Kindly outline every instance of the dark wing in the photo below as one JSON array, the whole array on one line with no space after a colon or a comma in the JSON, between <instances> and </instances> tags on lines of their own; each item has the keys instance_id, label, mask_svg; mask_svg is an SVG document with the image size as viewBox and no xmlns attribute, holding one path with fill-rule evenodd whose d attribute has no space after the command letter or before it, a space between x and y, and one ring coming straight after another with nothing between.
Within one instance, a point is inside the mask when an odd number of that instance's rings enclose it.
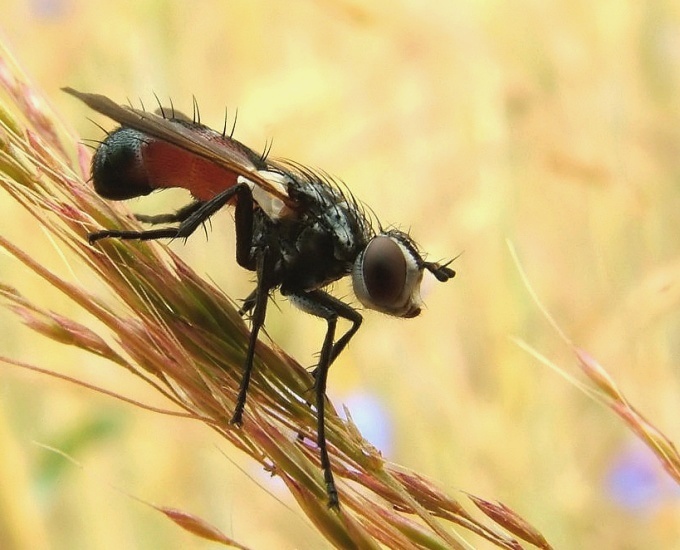
<instances>
[{"instance_id":1,"label":"dark wing","mask_svg":"<svg viewBox=\"0 0 680 550\"><path fill-rule=\"evenodd\" d=\"M66 86L63 91L81 100L92 109L110 118L123 126L131 128L172 144L207 160L223 168L247 179L271 195L279 199L290 209L295 210L299 205L259 172L251 160L238 148L228 146L228 142L217 142L211 141L184 126L172 123L160 115L126 106L119 105L103 95L80 92Z\"/></svg>"}]
</instances>

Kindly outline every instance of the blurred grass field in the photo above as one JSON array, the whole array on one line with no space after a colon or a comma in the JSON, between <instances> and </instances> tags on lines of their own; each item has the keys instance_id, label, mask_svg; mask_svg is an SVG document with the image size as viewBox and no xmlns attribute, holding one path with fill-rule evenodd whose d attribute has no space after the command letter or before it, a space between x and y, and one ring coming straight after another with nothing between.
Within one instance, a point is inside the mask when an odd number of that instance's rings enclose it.
<instances>
[{"instance_id":1,"label":"blurred grass field","mask_svg":"<svg viewBox=\"0 0 680 550\"><path fill-rule=\"evenodd\" d=\"M675 2L360 2L352 0L137 2L3 0L0 36L66 121L85 138L99 139L103 132L86 119L94 114L58 90L62 85L153 105L153 93L188 112L196 95L204 122L221 129L225 108L239 111L235 137L257 150L273 137L273 156L290 158L336 175L377 212L382 222L408 228L432 259L454 257L458 277L446 285L432 284L425 297L428 309L416 320L400 321L366 311L364 326L330 372L329 395L337 405L347 403L355 419L373 423L363 431L390 459L428 476L449 492L464 491L505 503L532 523L557 548L675 548L680 540L680 492L647 450L612 412L519 348L512 338L522 339L574 377L582 379L570 350L532 302L507 247L511 242L535 292L567 335L600 361L634 406L673 441L680 435L680 8ZM153 503L183 508L205 518L251 548L321 548L327 546L279 483L196 423L154 415L53 379L1 366L0 379L0 548L210 548L113 486ZM1 309L0 353L56 370L156 405L165 404L152 390L108 363L36 336ZM170 247L234 298L247 295L251 278L235 264L231 215L215 216L208 241L200 235ZM279 300L266 325L273 340L303 363L312 366L325 326ZM78 277L78 265L66 266L48 239L11 200L0 200L0 232L58 271ZM8 257L1 256L0 278L44 306L87 321L71 304ZM187 199L179 192L130 202L131 211L150 213L172 210ZM34 440L69 453L83 469L35 444Z\"/></svg>"}]
</instances>

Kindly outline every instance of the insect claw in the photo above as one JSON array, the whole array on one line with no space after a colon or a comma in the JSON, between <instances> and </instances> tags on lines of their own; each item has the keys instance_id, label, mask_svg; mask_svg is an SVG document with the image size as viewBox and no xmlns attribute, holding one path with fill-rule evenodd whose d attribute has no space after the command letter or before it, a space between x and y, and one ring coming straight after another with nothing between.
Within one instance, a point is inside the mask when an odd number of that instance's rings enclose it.
<instances>
[{"instance_id":1,"label":"insect claw","mask_svg":"<svg viewBox=\"0 0 680 550\"><path fill-rule=\"evenodd\" d=\"M109 236L107 231L101 231L97 232L93 232L88 234L87 237L88 243L89 245L93 245L98 241Z\"/></svg>"},{"instance_id":2,"label":"insect claw","mask_svg":"<svg viewBox=\"0 0 680 550\"><path fill-rule=\"evenodd\" d=\"M238 403L237 405L231 419L230 420L230 424L231 424L240 428L242 427L243 423L243 418L242 420L243 412L243 408L238 406Z\"/></svg>"},{"instance_id":3,"label":"insect claw","mask_svg":"<svg viewBox=\"0 0 680 550\"><path fill-rule=\"evenodd\" d=\"M339 498L336 490L334 486L329 488L327 484L327 492L329 496L328 503L327 505L329 509L339 511Z\"/></svg>"}]
</instances>

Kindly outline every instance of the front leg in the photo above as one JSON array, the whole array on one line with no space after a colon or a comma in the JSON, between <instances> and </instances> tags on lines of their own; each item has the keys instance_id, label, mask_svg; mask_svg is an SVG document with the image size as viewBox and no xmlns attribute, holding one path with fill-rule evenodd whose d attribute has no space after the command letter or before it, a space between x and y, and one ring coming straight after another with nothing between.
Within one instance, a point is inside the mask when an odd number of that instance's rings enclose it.
<instances>
[{"instance_id":1,"label":"front leg","mask_svg":"<svg viewBox=\"0 0 680 550\"><path fill-rule=\"evenodd\" d=\"M317 416L317 444L319 448L321 465L329 501L328 506L336 509L339 505L339 501L327 448L325 425L325 404L327 380L329 367L346 346L351 338L358 330L362 321L361 315L355 310L343 302L321 290L317 290L306 293L287 293L288 297L295 306L308 313L326 320L328 325L321 352L318 365L314 372ZM336 326L338 317L346 319L352 322L350 329L338 340L334 342Z\"/></svg>"},{"instance_id":2,"label":"front leg","mask_svg":"<svg viewBox=\"0 0 680 550\"><path fill-rule=\"evenodd\" d=\"M242 426L242 419L252 372L255 350L260 330L264 324L269 293L273 286L273 270L274 260L269 249L265 248L256 258L257 286L254 292L246 299L248 311L252 310L251 330L243 373L235 408L230 422L238 426Z\"/></svg>"}]
</instances>

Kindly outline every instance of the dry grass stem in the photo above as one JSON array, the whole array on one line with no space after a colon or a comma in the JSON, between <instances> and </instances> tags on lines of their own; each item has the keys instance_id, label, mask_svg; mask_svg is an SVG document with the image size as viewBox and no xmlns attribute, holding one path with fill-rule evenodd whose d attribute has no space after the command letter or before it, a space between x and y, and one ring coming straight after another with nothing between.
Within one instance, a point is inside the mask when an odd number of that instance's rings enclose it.
<instances>
[{"instance_id":1,"label":"dry grass stem","mask_svg":"<svg viewBox=\"0 0 680 550\"><path fill-rule=\"evenodd\" d=\"M514 248L510 245L510 250L523 281L531 296L543 315L574 354L578 366L586 376L590 384L585 383L570 375L567 370L555 364L523 341L516 340L517 344L541 362L557 372L574 385L595 400L610 408L624 423L655 455L665 471L680 486L680 454L672 441L650 422L630 403L616 384L612 375L593 357L586 351L576 346L567 336L539 299L520 264Z\"/></svg>"}]
</instances>

